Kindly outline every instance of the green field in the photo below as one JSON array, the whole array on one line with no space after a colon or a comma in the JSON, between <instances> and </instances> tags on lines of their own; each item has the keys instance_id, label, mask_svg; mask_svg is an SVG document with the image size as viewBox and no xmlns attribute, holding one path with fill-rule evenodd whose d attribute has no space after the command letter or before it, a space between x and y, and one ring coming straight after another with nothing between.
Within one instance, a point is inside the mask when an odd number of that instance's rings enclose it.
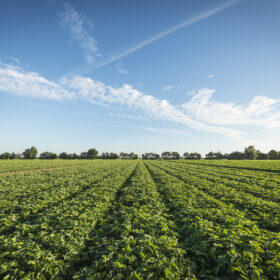
<instances>
[{"instance_id":1,"label":"green field","mask_svg":"<svg viewBox=\"0 0 280 280\"><path fill-rule=\"evenodd\" d=\"M0 279L280 279L280 161L179 160L173 161L107 160L1 160L0 168Z\"/></svg>"}]
</instances>

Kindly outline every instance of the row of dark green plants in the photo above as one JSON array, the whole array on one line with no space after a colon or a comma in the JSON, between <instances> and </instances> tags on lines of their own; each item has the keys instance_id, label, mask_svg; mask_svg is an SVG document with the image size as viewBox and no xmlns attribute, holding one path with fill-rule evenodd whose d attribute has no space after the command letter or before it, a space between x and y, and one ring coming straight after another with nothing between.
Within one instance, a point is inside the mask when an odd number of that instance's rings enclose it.
<instances>
[{"instance_id":1,"label":"row of dark green plants","mask_svg":"<svg viewBox=\"0 0 280 280\"><path fill-rule=\"evenodd\" d=\"M59 154L54 153L50 152L43 152L38 157L38 152L37 148L33 146L33 147L27 149L21 153L10 153L6 152L0 155L0 159L37 159L35 158L44 159L58 159L56 158L65 159L138 159L138 155L132 152L128 153L121 152L120 154L109 152L99 154L99 152L94 148L89 149L87 152L83 152L80 154L63 152ZM280 160L280 151L272 150L267 153L264 153L256 149L253 145L245 148L243 152L237 151L230 153L213 152L211 151L205 155L205 159L212 160L222 159L235 160ZM177 152L166 151L161 154L153 153L146 153L142 154L141 158L147 160L155 160L159 159L170 160L184 159L188 160L198 160L202 158L201 154L196 152L192 153L185 152L182 156Z\"/></svg>"}]
</instances>

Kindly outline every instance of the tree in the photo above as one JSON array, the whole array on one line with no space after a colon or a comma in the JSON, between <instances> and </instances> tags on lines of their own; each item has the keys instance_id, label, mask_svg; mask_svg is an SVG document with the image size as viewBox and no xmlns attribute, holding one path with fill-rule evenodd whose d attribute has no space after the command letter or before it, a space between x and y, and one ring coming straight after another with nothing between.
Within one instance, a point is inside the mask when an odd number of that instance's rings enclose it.
<instances>
[{"instance_id":1,"label":"tree","mask_svg":"<svg viewBox=\"0 0 280 280\"><path fill-rule=\"evenodd\" d=\"M13 152L13 153L10 154L9 158L12 159L18 159L19 157L19 155Z\"/></svg>"},{"instance_id":2,"label":"tree","mask_svg":"<svg viewBox=\"0 0 280 280\"><path fill-rule=\"evenodd\" d=\"M130 155L131 160L132 159L138 159L138 154L132 153Z\"/></svg>"},{"instance_id":3,"label":"tree","mask_svg":"<svg viewBox=\"0 0 280 280\"><path fill-rule=\"evenodd\" d=\"M142 159L146 159L153 160L161 158L160 157L160 155L155 153L144 153L146 154L142 154Z\"/></svg>"},{"instance_id":4,"label":"tree","mask_svg":"<svg viewBox=\"0 0 280 280\"><path fill-rule=\"evenodd\" d=\"M130 159L130 155L127 153L121 152L120 154L120 158L123 159Z\"/></svg>"},{"instance_id":5,"label":"tree","mask_svg":"<svg viewBox=\"0 0 280 280\"><path fill-rule=\"evenodd\" d=\"M79 157L81 159L86 159L87 157L87 152L82 152Z\"/></svg>"},{"instance_id":6,"label":"tree","mask_svg":"<svg viewBox=\"0 0 280 280\"><path fill-rule=\"evenodd\" d=\"M33 146L29 149L27 149L22 153L25 159L35 159L37 155L38 152L36 147Z\"/></svg>"},{"instance_id":7,"label":"tree","mask_svg":"<svg viewBox=\"0 0 280 280\"><path fill-rule=\"evenodd\" d=\"M245 147L244 154L244 159L253 160L255 160L257 157L257 151L253 145L250 146L246 148Z\"/></svg>"},{"instance_id":8,"label":"tree","mask_svg":"<svg viewBox=\"0 0 280 280\"><path fill-rule=\"evenodd\" d=\"M223 154L219 151L216 153L215 154L215 158L218 159L223 159L224 158Z\"/></svg>"},{"instance_id":9,"label":"tree","mask_svg":"<svg viewBox=\"0 0 280 280\"><path fill-rule=\"evenodd\" d=\"M162 153L162 159L180 159L180 154L177 152L167 152L169 151Z\"/></svg>"},{"instance_id":10,"label":"tree","mask_svg":"<svg viewBox=\"0 0 280 280\"><path fill-rule=\"evenodd\" d=\"M95 148L92 148L88 150L87 154L87 158L90 159L96 159L98 152Z\"/></svg>"},{"instance_id":11,"label":"tree","mask_svg":"<svg viewBox=\"0 0 280 280\"><path fill-rule=\"evenodd\" d=\"M118 157L119 156L115 153L110 153L106 152L106 153L103 152L99 158L104 159L117 159Z\"/></svg>"},{"instance_id":12,"label":"tree","mask_svg":"<svg viewBox=\"0 0 280 280\"><path fill-rule=\"evenodd\" d=\"M162 155L162 159L170 159L171 157L171 153L167 151L165 152L163 152Z\"/></svg>"},{"instance_id":13,"label":"tree","mask_svg":"<svg viewBox=\"0 0 280 280\"><path fill-rule=\"evenodd\" d=\"M6 152L2 154L1 153L0 159L9 159L10 157L10 153Z\"/></svg>"},{"instance_id":14,"label":"tree","mask_svg":"<svg viewBox=\"0 0 280 280\"><path fill-rule=\"evenodd\" d=\"M38 153L37 148L33 146L32 146L30 150L30 157L31 159L35 159Z\"/></svg>"},{"instance_id":15,"label":"tree","mask_svg":"<svg viewBox=\"0 0 280 280\"><path fill-rule=\"evenodd\" d=\"M201 154L197 153L195 153L195 158L197 159L201 159Z\"/></svg>"},{"instance_id":16,"label":"tree","mask_svg":"<svg viewBox=\"0 0 280 280\"><path fill-rule=\"evenodd\" d=\"M207 155L206 153L206 159L214 159L214 154L211 150Z\"/></svg>"},{"instance_id":17,"label":"tree","mask_svg":"<svg viewBox=\"0 0 280 280\"><path fill-rule=\"evenodd\" d=\"M113 159L118 159L119 158L117 154L118 153L110 153L110 158Z\"/></svg>"},{"instance_id":18,"label":"tree","mask_svg":"<svg viewBox=\"0 0 280 280\"><path fill-rule=\"evenodd\" d=\"M190 154L187 152L186 151L183 155L184 159L190 159Z\"/></svg>"},{"instance_id":19,"label":"tree","mask_svg":"<svg viewBox=\"0 0 280 280\"><path fill-rule=\"evenodd\" d=\"M62 159L67 159L68 157L67 153L65 152L63 152L59 154L59 158Z\"/></svg>"},{"instance_id":20,"label":"tree","mask_svg":"<svg viewBox=\"0 0 280 280\"><path fill-rule=\"evenodd\" d=\"M41 153L39 157L41 159L56 159L57 157L58 156L54 153L48 152L43 152L45 153Z\"/></svg>"},{"instance_id":21,"label":"tree","mask_svg":"<svg viewBox=\"0 0 280 280\"><path fill-rule=\"evenodd\" d=\"M180 154L177 152L172 152L171 154L171 158L174 159L180 159Z\"/></svg>"},{"instance_id":22,"label":"tree","mask_svg":"<svg viewBox=\"0 0 280 280\"><path fill-rule=\"evenodd\" d=\"M195 152L194 153L190 153L190 159L201 159L201 155L199 153Z\"/></svg>"},{"instance_id":23,"label":"tree","mask_svg":"<svg viewBox=\"0 0 280 280\"><path fill-rule=\"evenodd\" d=\"M120 158L123 159L138 159L138 155L132 152L131 153L127 153L121 152L120 154Z\"/></svg>"},{"instance_id":24,"label":"tree","mask_svg":"<svg viewBox=\"0 0 280 280\"><path fill-rule=\"evenodd\" d=\"M75 155L73 154L68 154L67 157L67 159L75 159Z\"/></svg>"},{"instance_id":25,"label":"tree","mask_svg":"<svg viewBox=\"0 0 280 280\"><path fill-rule=\"evenodd\" d=\"M25 150L22 154L25 159L30 159L30 153L31 153L30 149L25 149Z\"/></svg>"},{"instance_id":26,"label":"tree","mask_svg":"<svg viewBox=\"0 0 280 280\"><path fill-rule=\"evenodd\" d=\"M259 160L266 160L268 157L268 155L264 153L260 152L259 151L257 158Z\"/></svg>"},{"instance_id":27,"label":"tree","mask_svg":"<svg viewBox=\"0 0 280 280\"><path fill-rule=\"evenodd\" d=\"M226 152L223 156L224 159L229 159L229 154L227 153Z\"/></svg>"},{"instance_id":28,"label":"tree","mask_svg":"<svg viewBox=\"0 0 280 280\"><path fill-rule=\"evenodd\" d=\"M244 154L242 152L236 151L234 152L233 152L228 155L228 159L233 160L240 160L244 159Z\"/></svg>"},{"instance_id":29,"label":"tree","mask_svg":"<svg viewBox=\"0 0 280 280\"><path fill-rule=\"evenodd\" d=\"M277 151L276 150L272 150L270 151L269 151L267 155L269 159L274 160L279 159L279 155Z\"/></svg>"}]
</instances>

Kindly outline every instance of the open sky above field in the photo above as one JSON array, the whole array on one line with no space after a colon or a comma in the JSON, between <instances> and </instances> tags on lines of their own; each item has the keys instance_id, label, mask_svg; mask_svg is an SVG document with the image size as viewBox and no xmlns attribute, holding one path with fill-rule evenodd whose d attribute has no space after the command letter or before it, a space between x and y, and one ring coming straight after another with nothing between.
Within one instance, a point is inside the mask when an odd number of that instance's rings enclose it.
<instances>
[{"instance_id":1,"label":"open sky above field","mask_svg":"<svg viewBox=\"0 0 280 280\"><path fill-rule=\"evenodd\" d=\"M280 53L280 1L246 0L221 1L213 0L173 0L133 1L129 0L59 1L12 0L0 2L0 119L1 127L0 152L21 152L27 147L35 145L41 153L47 150L55 152L80 152L92 147L104 152L161 152L168 150L206 153L212 150L226 152L241 150L251 144L265 152L273 148L280 151L280 81L279 77Z\"/></svg>"}]
</instances>

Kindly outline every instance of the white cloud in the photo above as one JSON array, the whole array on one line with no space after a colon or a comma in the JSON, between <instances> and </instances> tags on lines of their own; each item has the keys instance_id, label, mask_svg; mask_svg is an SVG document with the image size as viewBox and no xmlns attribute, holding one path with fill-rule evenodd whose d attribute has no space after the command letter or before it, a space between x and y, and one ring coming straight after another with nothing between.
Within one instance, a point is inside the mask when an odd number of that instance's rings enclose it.
<instances>
[{"instance_id":1,"label":"white cloud","mask_svg":"<svg viewBox=\"0 0 280 280\"><path fill-rule=\"evenodd\" d=\"M123 106L134 109L139 109L143 111L151 117L182 124L198 130L222 134L230 137L237 138L241 136L239 131L222 127L210 126L194 120L192 119L181 111L177 109L166 100L161 100L149 95L146 95L126 84L119 88L114 88L103 84L90 78L86 78L77 76L71 77L64 77L61 81L62 84L75 94L76 98L82 98L94 103L101 104L113 104Z\"/></svg>"},{"instance_id":2,"label":"white cloud","mask_svg":"<svg viewBox=\"0 0 280 280\"><path fill-rule=\"evenodd\" d=\"M33 72L24 72L21 68L17 66L0 63L0 91L24 96L37 97L59 101L71 99L71 94L60 85L46 79L42 77L37 73Z\"/></svg>"},{"instance_id":3,"label":"white cloud","mask_svg":"<svg viewBox=\"0 0 280 280\"><path fill-rule=\"evenodd\" d=\"M42 77L37 73L24 71L19 67L3 64L0 67L0 91L15 94L41 98L46 98L59 101L80 99L93 103L108 106L112 105L117 106L121 106L135 110L140 110L148 117L167 121L185 125L189 127L197 130L221 134L233 138L237 138L241 135L240 131L228 128L205 124L199 120L195 120L190 116L171 104L166 100L158 99L150 95L144 94L131 86L126 84L119 88L115 88L94 80L88 77L70 76L61 78L57 83L48 80Z\"/></svg>"},{"instance_id":4,"label":"white cloud","mask_svg":"<svg viewBox=\"0 0 280 280\"><path fill-rule=\"evenodd\" d=\"M280 128L280 115L279 100L262 96L256 96L248 105L237 105L231 102L222 103L211 99L216 90L204 88L194 92L193 96L189 102L182 105L188 114L189 115L199 121L213 125L256 125L271 128Z\"/></svg>"},{"instance_id":5,"label":"white cloud","mask_svg":"<svg viewBox=\"0 0 280 280\"><path fill-rule=\"evenodd\" d=\"M165 86L160 90L164 91L168 91L174 88L174 85L167 85L169 86Z\"/></svg>"},{"instance_id":6,"label":"white cloud","mask_svg":"<svg viewBox=\"0 0 280 280\"><path fill-rule=\"evenodd\" d=\"M95 52L97 51L96 43L94 39L89 35L85 27L86 23L92 29L92 23L84 16L78 13L69 3L64 3L64 13L59 14L60 22L63 27L68 29L70 34L73 41L77 42L82 51L85 58L88 63L93 63L94 59Z\"/></svg>"},{"instance_id":7,"label":"white cloud","mask_svg":"<svg viewBox=\"0 0 280 280\"><path fill-rule=\"evenodd\" d=\"M211 79L215 77L215 75L214 74L210 74L206 77L209 79Z\"/></svg>"}]
</instances>

